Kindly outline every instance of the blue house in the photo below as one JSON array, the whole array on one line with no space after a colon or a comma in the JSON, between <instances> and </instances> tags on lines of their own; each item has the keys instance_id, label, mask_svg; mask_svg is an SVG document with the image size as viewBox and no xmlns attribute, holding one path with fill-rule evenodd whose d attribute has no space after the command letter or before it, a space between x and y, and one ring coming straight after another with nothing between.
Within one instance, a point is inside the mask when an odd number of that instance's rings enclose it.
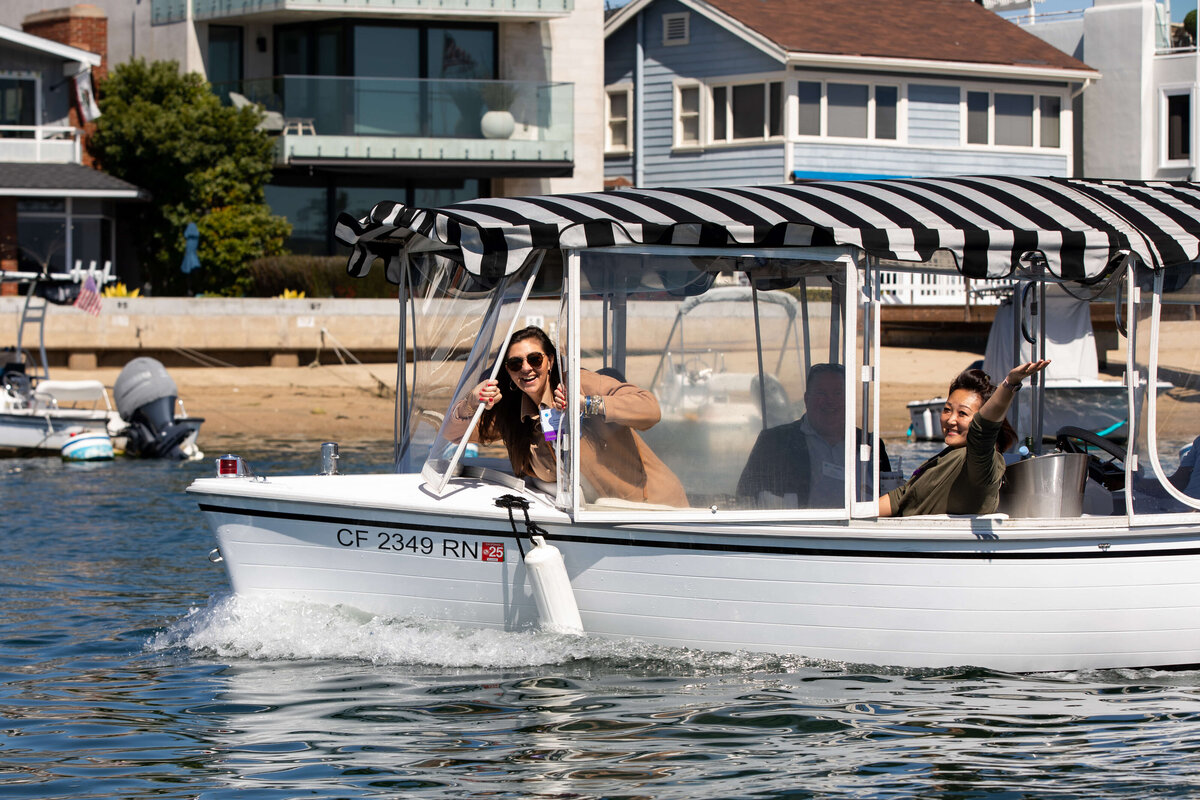
<instances>
[{"instance_id":1,"label":"blue house","mask_svg":"<svg viewBox=\"0 0 1200 800\"><path fill-rule=\"evenodd\" d=\"M608 17L605 28L605 181L607 187L766 184L815 179L986 174L1072 176L1079 172L1073 101L1101 74L970 0L861 0L831 3L814 0L635 0Z\"/></svg>"}]
</instances>

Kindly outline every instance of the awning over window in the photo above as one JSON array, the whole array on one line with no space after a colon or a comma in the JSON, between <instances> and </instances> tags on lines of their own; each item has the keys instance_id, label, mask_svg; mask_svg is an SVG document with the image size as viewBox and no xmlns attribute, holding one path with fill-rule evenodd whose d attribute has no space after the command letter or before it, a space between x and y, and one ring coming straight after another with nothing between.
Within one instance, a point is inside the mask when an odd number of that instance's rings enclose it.
<instances>
[{"instance_id":1,"label":"awning over window","mask_svg":"<svg viewBox=\"0 0 1200 800\"><path fill-rule=\"evenodd\" d=\"M437 209L412 208L382 202L362 221L342 214L335 230L338 240L355 248L348 267L351 274L365 275L375 257L394 257L410 237L420 236L424 247L451 251L475 274L495 276L517 270L532 249L612 246L623 244L682 246L853 246L879 257L922 262L941 249L952 253L961 272L968 277L997 278L1008 276L1023 257L1040 252L1053 275L1072 280L1095 280L1113 270L1120 255L1131 250L1154 269L1185 263L1200 258L1200 184L1190 182L1089 180L1052 178L984 176L975 177L816 182L778 186L654 189L537 197L480 199Z\"/></svg>"}]
</instances>

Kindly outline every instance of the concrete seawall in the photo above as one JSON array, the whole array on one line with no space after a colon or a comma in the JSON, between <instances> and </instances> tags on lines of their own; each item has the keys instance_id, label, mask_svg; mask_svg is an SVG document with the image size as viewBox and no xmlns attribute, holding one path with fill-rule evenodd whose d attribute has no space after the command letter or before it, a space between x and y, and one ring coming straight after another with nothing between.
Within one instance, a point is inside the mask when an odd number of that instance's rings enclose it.
<instances>
[{"instance_id":1,"label":"concrete seawall","mask_svg":"<svg viewBox=\"0 0 1200 800\"><path fill-rule=\"evenodd\" d=\"M100 314L95 317L70 306L46 305L43 337L50 365L83 368L118 366L139 355L153 356L168 365L181 365L292 366L319 358L325 363L338 363L335 346L343 348L364 362L395 362L399 325L399 308L396 300L329 299L185 298L105 298ZM0 347L15 346L24 297L0 297ZM36 354L39 336L37 325L26 325L21 344L26 353Z\"/></svg>"}]
</instances>

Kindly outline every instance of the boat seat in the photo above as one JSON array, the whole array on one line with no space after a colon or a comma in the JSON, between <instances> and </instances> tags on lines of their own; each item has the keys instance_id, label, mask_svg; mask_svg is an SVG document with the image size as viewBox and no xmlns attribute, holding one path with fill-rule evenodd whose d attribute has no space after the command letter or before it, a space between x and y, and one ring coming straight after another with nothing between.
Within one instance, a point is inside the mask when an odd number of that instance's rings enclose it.
<instances>
[{"instance_id":1,"label":"boat seat","mask_svg":"<svg viewBox=\"0 0 1200 800\"><path fill-rule=\"evenodd\" d=\"M111 409L104 386L99 380L60 381L56 380L42 380L37 383L34 390L36 395L51 396L56 402L76 402L103 401Z\"/></svg>"}]
</instances>

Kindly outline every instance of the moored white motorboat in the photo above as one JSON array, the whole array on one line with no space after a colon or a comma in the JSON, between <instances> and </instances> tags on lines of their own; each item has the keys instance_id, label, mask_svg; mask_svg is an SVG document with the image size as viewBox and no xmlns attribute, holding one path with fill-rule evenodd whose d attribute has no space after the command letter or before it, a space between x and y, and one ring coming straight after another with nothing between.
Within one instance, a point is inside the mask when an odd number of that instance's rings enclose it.
<instances>
[{"instance_id":1,"label":"moored white motorboat","mask_svg":"<svg viewBox=\"0 0 1200 800\"><path fill-rule=\"evenodd\" d=\"M17 347L0 352L0 455L27 455L59 453L81 434L102 434L110 438L118 453L147 458L196 459L204 456L195 442L204 418L189 417L178 400L176 386L159 361L142 356L126 364L114 385L115 405L104 385L99 380L50 380L44 345L39 341L40 363L32 375L20 341L27 325L36 324L40 335L45 318L44 307L32 305L41 286L62 290L62 284L77 283L80 276L46 276L17 273L29 286L18 326ZM53 296L71 297L69 291L58 291Z\"/></svg>"},{"instance_id":2,"label":"moored white motorboat","mask_svg":"<svg viewBox=\"0 0 1200 800\"><path fill-rule=\"evenodd\" d=\"M356 246L350 269L361 274L379 256L402 287L402 309L414 331L412 371L399 371L397 474L347 475L330 466L315 476L257 477L236 456L220 459L219 477L196 480L189 489L212 527L235 593L348 606L379 614L517 631L540 622L523 561L536 534L559 549L585 634L699 648L793 653L818 659L911 667L977 666L1016 671L1200 665L1200 503L1170 481L1179 440L1200 433L1197 411L1145 389L1156 384L1160 344L1176 334L1160 323L1163 304L1200 304L1200 282L1191 263L1200 253L1200 186L1188 183L1156 184L996 177L824 183L777 187L637 191L541 198L479 200L432 211L380 204L366 221L339 220L339 237ZM878 518L879 386L890 378L879 344L880 270L939 270L930 257L946 251L966 275L1072 285L1121 280L1128 331L1125 390L1131 429L1127 450L1085 430L1061 431L1063 449L1088 449L1086 499L1066 495L1082 487L1031 478L1010 491L1061 492L1076 502L1030 503L1009 495L1010 514ZM747 418L744 397L684 416L692 429L652 440L655 453L683 480L689 506L676 508L596 495L580 468L580 424L559 431L558 483L534 486L505 472L495 449L468 456L466 435L447 437L446 415L480 378L499 370L497 358L535 285L562 294L556 344L568 386L578 385L580 370L616 369L632 383L649 386L680 304L711 291L718 271L746 276L751 296L704 325L731 332L718 371L767 379L762 294L783 292L821 309L802 324L802 342L812 359L846 366L842 495L769 508L729 490L746 457L711 434L730 425L721 410ZM803 410L804 374L781 371L794 420ZM1041 455L1038 442L1025 473L1064 463ZM769 419L767 392L758 391L758 423ZM569 420L580 419L581 400L570 396ZM1173 375L1187 375L1192 363L1172 362ZM1171 346L1172 359L1197 355Z\"/></svg>"}]
</instances>

